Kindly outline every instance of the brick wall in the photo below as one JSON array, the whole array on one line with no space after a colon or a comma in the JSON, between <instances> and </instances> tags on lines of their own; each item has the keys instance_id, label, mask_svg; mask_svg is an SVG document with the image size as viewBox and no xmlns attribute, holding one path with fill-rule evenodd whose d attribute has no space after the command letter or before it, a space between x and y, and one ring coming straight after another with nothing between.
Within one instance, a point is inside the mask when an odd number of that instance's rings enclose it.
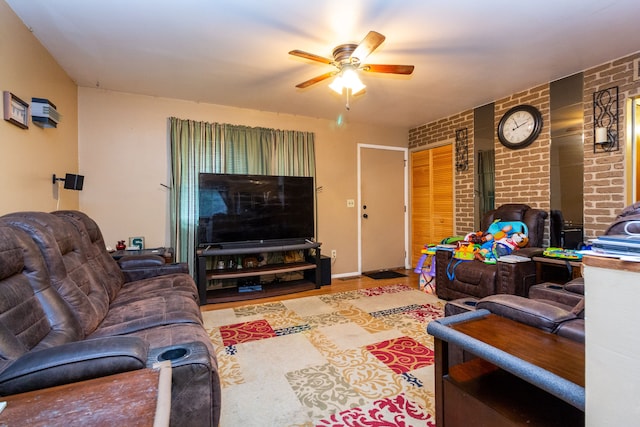
<instances>
[{"instance_id":1,"label":"brick wall","mask_svg":"<svg viewBox=\"0 0 640 427\"><path fill-rule=\"evenodd\" d=\"M621 209L634 201L626 201L625 186L626 104L629 97L640 96L640 80L633 81L633 62L640 57L640 52L584 71L584 88L583 93L584 115L584 212L585 237L592 237L600 235ZM543 117L543 128L536 141L524 149L510 150L500 144L494 135L496 183L496 206L512 202L526 203L533 207L550 211L550 117L549 84L544 84L495 101L495 128L504 113L513 106L520 104L529 104L539 108ZM473 139L473 109L410 130L408 143L409 149L422 149L443 140L454 140L456 129L467 127L469 132L469 170L455 173L455 214L456 234L462 234L473 230L473 182L474 178ZM613 86L619 86L620 151L608 153L593 153L593 92ZM548 222L544 244L548 244Z\"/></svg>"},{"instance_id":2,"label":"brick wall","mask_svg":"<svg viewBox=\"0 0 640 427\"><path fill-rule=\"evenodd\" d=\"M625 150L627 133L626 124L627 100L631 97L640 95L640 81L633 81L633 60L640 58L640 52L599 66L585 71L583 92L584 122L584 212L585 236L594 237L602 234L615 217L626 205L631 204L634 200L628 201L626 197L625 176L626 165ZM598 150L594 153L593 142L594 138L593 133L593 93L614 86L618 86L619 96L618 108L619 116L619 128L620 134L618 140L620 147L619 151L605 152Z\"/></svg>"},{"instance_id":3,"label":"brick wall","mask_svg":"<svg viewBox=\"0 0 640 427\"><path fill-rule=\"evenodd\" d=\"M457 230L473 230L473 212L474 208L473 197L474 174L473 137L473 109L427 124L409 130L409 149L423 149L448 143L454 144L455 138L455 131L466 127L468 132L469 167L464 171L455 173L454 184L455 191L454 202L455 219L454 224L455 233L462 233Z\"/></svg>"},{"instance_id":4,"label":"brick wall","mask_svg":"<svg viewBox=\"0 0 640 427\"><path fill-rule=\"evenodd\" d=\"M501 117L511 108L517 105L527 104L536 107L542 114L543 125L539 136L532 144L524 148L515 150L504 147L495 136L495 188L496 192L495 207L507 203L524 203L536 208L548 211L550 207L550 118L549 83L514 94L509 97L495 102L495 119L494 128L497 128Z\"/></svg>"}]
</instances>

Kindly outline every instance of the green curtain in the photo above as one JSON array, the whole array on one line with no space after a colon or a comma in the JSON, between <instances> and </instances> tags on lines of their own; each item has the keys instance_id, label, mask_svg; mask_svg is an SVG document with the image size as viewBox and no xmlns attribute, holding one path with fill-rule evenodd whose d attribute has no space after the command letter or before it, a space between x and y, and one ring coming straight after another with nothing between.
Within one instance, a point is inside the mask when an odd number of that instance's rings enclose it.
<instances>
[{"instance_id":1,"label":"green curtain","mask_svg":"<svg viewBox=\"0 0 640 427\"><path fill-rule=\"evenodd\" d=\"M170 137L172 174L170 207L171 237L171 244L175 249L176 260L188 263L193 274L195 256L198 213L198 177L200 172L300 176L315 176L315 163L314 134L309 132L281 130L185 120L173 117L170 120Z\"/></svg>"}]
</instances>

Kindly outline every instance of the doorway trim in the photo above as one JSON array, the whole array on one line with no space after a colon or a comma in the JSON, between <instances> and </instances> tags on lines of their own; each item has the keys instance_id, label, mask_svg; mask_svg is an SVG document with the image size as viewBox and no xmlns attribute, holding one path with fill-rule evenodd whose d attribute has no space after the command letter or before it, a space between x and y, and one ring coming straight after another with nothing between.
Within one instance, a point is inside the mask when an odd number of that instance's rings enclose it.
<instances>
[{"instance_id":1,"label":"doorway trim","mask_svg":"<svg viewBox=\"0 0 640 427\"><path fill-rule=\"evenodd\" d=\"M409 232L408 215L409 211L408 202L408 148L404 147L378 145L359 143L357 145L357 181L358 225L357 234L358 240L357 244L358 250L358 273L362 275L362 196L361 187L362 183L361 174L361 151L364 149L373 149L395 151L399 151L403 152L404 165L403 182L404 187L403 191L404 209L404 262L406 270L411 268L408 262L408 238Z\"/></svg>"}]
</instances>

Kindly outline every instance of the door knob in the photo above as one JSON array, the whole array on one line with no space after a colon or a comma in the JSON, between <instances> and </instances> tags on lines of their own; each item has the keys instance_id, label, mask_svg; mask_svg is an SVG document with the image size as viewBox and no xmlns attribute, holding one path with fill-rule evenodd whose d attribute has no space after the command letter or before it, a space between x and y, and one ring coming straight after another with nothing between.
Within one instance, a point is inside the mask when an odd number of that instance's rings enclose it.
<instances>
[{"instance_id":1,"label":"door knob","mask_svg":"<svg viewBox=\"0 0 640 427\"><path fill-rule=\"evenodd\" d=\"M366 214L363 214L363 218L367 219L368 218L368 214L364 213Z\"/></svg>"}]
</instances>

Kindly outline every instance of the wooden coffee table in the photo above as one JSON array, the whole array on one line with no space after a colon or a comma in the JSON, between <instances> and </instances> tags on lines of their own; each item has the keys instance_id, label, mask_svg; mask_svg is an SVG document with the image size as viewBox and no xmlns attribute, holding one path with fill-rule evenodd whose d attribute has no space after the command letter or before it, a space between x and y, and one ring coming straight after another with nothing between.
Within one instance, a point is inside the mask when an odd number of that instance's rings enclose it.
<instances>
[{"instance_id":1,"label":"wooden coffee table","mask_svg":"<svg viewBox=\"0 0 640 427\"><path fill-rule=\"evenodd\" d=\"M7 405L0 415L0 425L13 426L62 426L66 427L79 426L128 426L169 426L171 395L171 364L167 362L154 369L142 369L94 379L10 396L0 397L0 401L6 401Z\"/></svg>"},{"instance_id":2,"label":"wooden coffee table","mask_svg":"<svg viewBox=\"0 0 640 427\"><path fill-rule=\"evenodd\" d=\"M444 318L429 324L428 332L435 337L436 426L441 427L453 427L474 425L507 426L525 425L538 426L558 425L563 426L584 426L584 405L585 359L584 345L550 333L482 311ZM466 358L463 363L449 365L449 345L456 345L476 357ZM460 322L448 323L462 316L466 319Z\"/></svg>"}]
</instances>

